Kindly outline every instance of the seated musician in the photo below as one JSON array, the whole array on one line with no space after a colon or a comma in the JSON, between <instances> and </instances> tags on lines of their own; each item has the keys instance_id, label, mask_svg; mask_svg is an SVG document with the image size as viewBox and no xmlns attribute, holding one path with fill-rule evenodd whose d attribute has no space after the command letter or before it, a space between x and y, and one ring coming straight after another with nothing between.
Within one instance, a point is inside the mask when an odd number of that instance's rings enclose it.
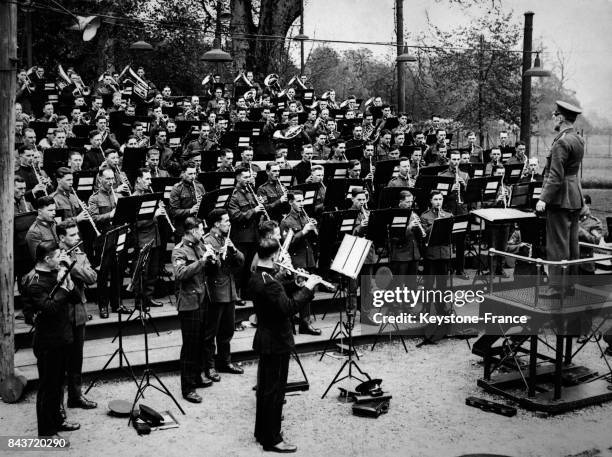
<instances>
[{"instance_id":1,"label":"seated musician","mask_svg":"<svg viewBox=\"0 0 612 457\"><path fill-rule=\"evenodd\" d=\"M291 170L292 168L288 161L287 162L286 154L281 151L277 151L275 154L275 162L279 167L282 170Z\"/></svg>"},{"instance_id":2,"label":"seated musician","mask_svg":"<svg viewBox=\"0 0 612 457\"><path fill-rule=\"evenodd\" d=\"M424 233L421 224L419 216L414 211L411 215L406 231L390 228L390 266L394 276L407 276L406 278L402 278L407 286L412 290L416 290L417 284L417 276L418 263L421 258L421 254L419 245ZM406 209L412 209L414 205L414 198L411 192L405 190L400 192L399 208Z\"/></svg>"},{"instance_id":3,"label":"seated musician","mask_svg":"<svg viewBox=\"0 0 612 457\"><path fill-rule=\"evenodd\" d=\"M349 161L349 163L347 171L347 178L350 179L360 179L361 177L361 163L357 160L354 159Z\"/></svg>"},{"instance_id":4,"label":"seated musician","mask_svg":"<svg viewBox=\"0 0 612 457\"><path fill-rule=\"evenodd\" d=\"M363 156L360 162L361 164L361 178L364 179L373 180L375 170L375 166L376 162L374 155L375 151L375 147L373 143L369 141L366 141L363 147Z\"/></svg>"},{"instance_id":5,"label":"seated musician","mask_svg":"<svg viewBox=\"0 0 612 457\"><path fill-rule=\"evenodd\" d=\"M483 163L484 159L483 153L483 149L477 143L477 137L474 131L470 131L467 136L468 143L467 147L469 154L469 162L474 163Z\"/></svg>"},{"instance_id":6,"label":"seated musician","mask_svg":"<svg viewBox=\"0 0 612 457\"><path fill-rule=\"evenodd\" d=\"M252 164L254 153L252 146L248 146L243 149L241 153L241 157L242 161L237 163L236 164L235 169L242 168L247 169L253 173L254 175L262 169L256 164ZM252 177L255 178L255 176Z\"/></svg>"},{"instance_id":7,"label":"seated musician","mask_svg":"<svg viewBox=\"0 0 612 457\"><path fill-rule=\"evenodd\" d=\"M388 159L388 156L391 149L391 143L392 135L390 131L386 130L382 130L379 139L379 143L377 147L375 156L377 161L384 160Z\"/></svg>"},{"instance_id":8,"label":"seated musician","mask_svg":"<svg viewBox=\"0 0 612 457\"><path fill-rule=\"evenodd\" d=\"M316 165L312 167L310 176L306 180L307 183L315 183L319 184L319 188L315 202L315 208L314 212L317 216L323 212L326 191L326 187L323 182L324 176L324 167L320 165Z\"/></svg>"},{"instance_id":9,"label":"seated musician","mask_svg":"<svg viewBox=\"0 0 612 457\"><path fill-rule=\"evenodd\" d=\"M532 157L528 159L527 166L523 173L523 174L519 182L522 183L527 182L542 181L543 179L542 175L539 172L539 165L537 157Z\"/></svg>"},{"instance_id":10,"label":"seated musician","mask_svg":"<svg viewBox=\"0 0 612 457\"><path fill-rule=\"evenodd\" d=\"M447 282L449 270L449 264L451 257L451 245L434 245L428 244L425 249L424 258L424 277L423 281L425 290L445 290L447 286ZM422 224L426 234L426 239L429 239L434 222L436 219L452 217L452 214L447 212L442 209L443 199L442 193L438 190L433 190L430 194L430 198L431 208L423 213L421 217ZM436 302L435 305L437 315L442 315L447 313L445 303ZM423 312L429 313L432 304L426 301L423 305Z\"/></svg>"},{"instance_id":11,"label":"seated musician","mask_svg":"<svg viewBox=\"0 0 612 457\"><path fill-rule=\"evenodd\" d=\"M327 145L328 137L326 131L322 131L317 133L316 137L316 141L313 147L313 158L317 160L328 160L331 150Z\"/></svg>"},{"instance_id":12,"label":"seated musician","mask_svg":"<svg viewBox=\"0 0 612 457\"><path fill-rule=\"evenodd\" d=\"M346 148L346 143L342 140L337 140L332 143L332 152L329 158L328 163L343 163L348 162L345 154Z\"/></svg>"},{"instance_id":13,"label":"seated musician","mask_svg":"<svg viewBox=\"0 0 612 457\"><path fill-rule=\"evenodd\" d=\"M406 157L400 157L398 175L390 180L386 187L414 187L414 182L410 175L410 160Z\"/></svg>"},{"instance_id":14,"label":"seated musician","mask_svg":"<svg viewBox=\"0 0 612 457\"><path fill-rule=\"evenodd\" d=\"M77 222L77 223L84 222L87 218L79 203L78 198L75 194L73 188L73 175L70 169L61 166L56 172L57 184L57 190L51 195L54 199L56 206L56 211L63 222L67 220Z\"/></svg>"},{"instance_id":15,"label":"seated musician","mask_svg":"<svg viewBox=\"0 0 612 457\"><path fill-rule=\"evenodd\" d=\"M471 163L470 160L471 156L469 151L462 151L460 157L460 165L465 165Z\"/></svg>"},{"instance_id":16,"label":"seated musician","mask_svg":"<svg viewBox=\"0 0 612 457\"><path fill-rule=\"evenodd\" d=\"M219 168L217 168L216 172L234 172L233 159L234 161L234 155L231 149L225 148L221 150L219 158L220 160L220 164Z\"/></svg>"},{"instance_id":17,"label":"seated musician","mask_svg":"<svg viewBox=\"0 0 612 457\"><path fill-rule=\"evenodd\" d=\"M312 166L311 162L313 157L313 145L309 143L302 145L301 160L298 164L295 165L294 169L296 173L296 180L298 184L303 184L310 175Z\"/></svg>"},{"instance_id":18,"label":"seated musician","mask_svg":"<svg viewBox=\"0 0 612 457\"><path fill-rule=\"evenodd\" d=\"M499 166L502 166L501 159L502 155L501 154L501 150L498 148L492 148L490 154L490 161L486 165L485 169L484 176L494 176L494 172L497 170Z\"/></svg>"},{"instance_id":19,"label":"seated musician","mask_svg":"<svg viewBox=\"0 0 612 457\"><path fill-rule=\"evenodd\" d=\"M164 178L169 177L169 173L166 170L159 168L160 162L160 152L156 149L148 149L146 156L146 161L145 165L150 169L152 178Z\"/></svg>"},{"instance_id":20,"label":"seated musician","mask_svg":"<svg viewBox=\"0 0 612 457\"><path fill-rule=\"evenodd\" d=\"M318 234L316 220L309 218L304 209L304 194L300 191L294 191L288 195L289 202L291 206L291 210L287 216L281 221L280 229L285 238L289 230L293 230L293 237L288 249L292 263L295 268L302 268L309 271L316 267L315 255L313 245L316 241ZM300 334L320 335L322 330L313 328L310 318L310 310L304 307L300 312L299 330Z\"/></svg>"},{"instance_id":21,"label":"seated musician","mask_svg":"<svg viewBox=\"0 0 612 457\"><path fill-rule=\"evenodd\" d=\"M506 162L508 164L526 164L527 158L525 154L526 146L524 142L520 141L516 143L515 150L515 154L509 158Z\"/></svg>"}]
</instances>

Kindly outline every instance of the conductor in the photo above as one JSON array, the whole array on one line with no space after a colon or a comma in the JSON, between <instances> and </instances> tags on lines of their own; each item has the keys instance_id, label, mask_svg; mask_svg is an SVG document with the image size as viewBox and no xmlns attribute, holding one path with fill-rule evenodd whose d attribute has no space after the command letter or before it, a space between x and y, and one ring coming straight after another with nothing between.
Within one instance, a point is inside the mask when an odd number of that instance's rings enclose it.
<instances>
[{"instance_id":1,"label":"conductor","mask_svg":"<svg viewBox=\"0 0 612 457\"><path fill-rule=\"evenodd\" d=\"M583 198L579 175L578 176L584 153L584 142L574 129L574 123L577 117L581 113L581 109L562 101L556 101L557 108L553 114L555 126L555 131L559 132L553 143L545 164L543 187L539 200L536 205L536 211L541 212L546 211L546 252L548 260L574 260L580 257L578 236L580 210L583 205ZM539 295L545 298L560 298L562 294L574 295L574 285L569 285L562 291L562 267L550 266L549 273L549 287ZM576 271L570 268L569 274L576 274Z\"/></svg>"}]
</instances>

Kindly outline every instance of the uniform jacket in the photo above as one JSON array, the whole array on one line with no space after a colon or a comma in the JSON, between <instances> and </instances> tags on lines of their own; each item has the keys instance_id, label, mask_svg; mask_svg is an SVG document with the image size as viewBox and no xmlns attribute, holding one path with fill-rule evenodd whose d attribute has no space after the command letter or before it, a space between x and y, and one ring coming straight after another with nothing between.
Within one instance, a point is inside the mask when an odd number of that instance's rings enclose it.
<instances>
[{"instance_id":1,"label":"uniform jacket","mask_svg":"<svg viewBox=\"0 0 612 457\"><path fill-rule=\"evenodd\" d=\"M411 261L417 261L421 259L421 255L419 247L420 240L422 236L422 231L417 227L412 228L406 228L405 232L401 233L398 229L391 229L390 234L390 246L391 250L390 255L390 261L402 261L406 262ZM414 217L418 217L415 212Z\"/></svg>"},{"instance_id":2,"label":"uniform jacket","mask_svg":"<svg viewBox=\"0 0 612 457\"><path fill-rule=\"evenodd\" d=\"M254 243L258 240L257 236L258 225L261 217L260 213L256 213L254 209L258 204L251 192L242 187L236 187L230 198L228 205L228 211L232 225L232 240L236 243Z\"/></svg>"},{"instance_id":3,"label":"uniform jacket","mask_svg":"<svg viewBox=\"0 0 612 457\"><path fill-rule=\"evenodd\" d=\"M411 187L408 179L403 177L402 176L398 174L399 175L391 179L387 185L387 187Z\"/></svg>"},{"instance_id":4,"label":"uniform jacket","mask_svg":"<svg viewBox=\"0 0 612 457\"><path fill-rule=\"evenodd\" d=\"M71 277L75 286L75 291L80 295L80 302L71 304L69 308L69 318L71 323L76 326L85 325L87 321L87 313L85 307L86 299L84 290L86 286L91 286L97 282L97 273L92 267L85 253L78 248L70 253L71 260L76 262L71 272ZM60 243L60 248L67 250L70 249L62 243Z\"/></svg>"},{"instance_id":5,"label":"uniform jacket","mask_svg":"<svg viewBox=\"0 0 612 457\"><path fill-rule=\"evenodd\" d=\"M584 154L584 142L581 137L576 134L573 128L568 128L561 132L554 140L551 150L547 157L546 165L544 171L544 182L540 199L550 205L558 206L563 209L575 210L583 207L583 198L580 180L578 175Z\"/></svg>"},{"instance_id":6,"label":"uniform jacket","mask_svg":"<svg viewBox=\"0 0 612 457\"><path fill-rule=\"evenodd\" d=\"M312 231L305 235L301 231L310 220L302 213L297 213L293 208L286 217L281 222L280 227L282 236L285 237L289 229L293 230L294 234L289 249L289 253L291 256L292 264L297 268L303 268L308 269L316 266L314 254L314 250L312 244L313 240L316 236Z\"/></svg>"},{"instance_id":7,"label":"uniform jacket","mask_svg":"<svg viewBox=\"0 0 612 457\"><path fill-rule=\"evenodd\" d=\"M204 196L205 192L203 185L199 182L197 180L190 183L184 180L182 180L174 185L171 191L169 201L169 211L170 215L174 220L174 224L176 228L176 232L180 237L184 232L184 222L187 217L194 215L190 213L190 209L197 203L196 191L195 188L197 188L197 193Z\"/></svg>"},{"instance_id":8,"label":"uniform jacket","mask_svg":"<svg viewBox=\"0 0 612 457\"><path fill-rule=\"evenodd\" d=\"M212 303L225 303L234 301L238 299L236 288L236 283L233 271L244 265L244 255L239 250L229 247L225 260L219 255L217 263L213 263L207 266L206 271L206 279ZM211 245L214 250L218 252L225 245L225 238L218 229L212 228L210 232L203 238L203 243Z\"/></svg>"},{"instance_id":9,"label":"uniform jacket","mask_svg":"<svg viewBox=\"0 0 612 457\"><path fill-rule=\"evenodd\" d=\"M26 234L26 242L31 258L35 259L36 249L40 243L52 241L59 243L59 239L56 233L56 226L55 222L42 221L38 216L35 221Z\"/></svg>"},{"instance_id":10,"label":"uniform jacket","mask_svg":"<svg viewBox=\"0 0 612 457\"><path fill-rule=\"evenodd\" d=\"M205 264L208 263L203 260L205 251L200 241L195 239L190 234L183 236L180 243L175 246L172 255L172 263L174 267L175 278L177 283L177 309L179 312L184 311L193 311L203 306L206 298L206 284L204 272Z\"/></svg>"},{"instance_id":11,"label":"uniform jacket","mask_svg":"<svg viewBox=\"0 0 612 457\"><path fill-rule=\"evenodd\" d=\"M438 210L430 209L421 215L421 221L427 235L427 239L428 239L435 219L451 217L453 215L443 210ZM426 246L424 259L433 260L451 259L451 245L439 245L437 246Z\"/></svg>"},{"instance_id":12,"label":"uniform jacket","mask_svg":"<svg viewBox=\"0 0 612 457\"><path fill-rule=\"evenodd\" d=\"M18 215L20 214L29 212L34 211L32 204L27 201L24 196L18 201L14 201L14 215Z\"/></svg>"},{"instance_id":13,"label":"uniform jacket","mask_svg":"<svg viewBox=\"0 0 612 457\"><path fill-rule=\"evenodd\" d=\"M281 202L280 199L283 195L282 186L279 181L275 182L269 180L257 189L257 195L263 198L263 204L270 217L278 222L282 219L283 214L287 214L290 210L290 205L286 202Z\"/></svg>"},{"instance_id":14,"label":"uniform jacket","mask_svg":"<svg viewBox=\"0 0 612 457\"><path fill-rule=\"evenodd\" d=\"M291 321L293 315L312 300L314 292L306 288L300 288L293 282L289 282L284 285L274 278L275 270L258 266L249 281L249 288L254 297L254 307L258 324L253 343L253 349L260 354L282 354L291 352L294 346L293 329Z\"/></svg>"},{"instance_id":15,"label":"uniform jacket","mask_svg":"<svg viewBox=\"0 0 612 457\"><path fill-rule=\"evenodd\" d=\"M105 160L105 158L102 149L98 148L92 148L84 154L82 169L85 170L98 170L100 166Z\"/></svg>"},{"instance_id":16,"label":"uniform jacket","mask_svg":"<svg viewBox=\"0 0 612 457\"><path fill-rule=\"evenodd\" d=\"M58 289L53 298L49 298L50 293L57 282L58 272L33 269L24 277L24 284L26 301L24 305L24 315L33 316L35 328L33 347L38 348L56 348L71 344L73 340L72 325L70 319L69 308L73 305L79 304L81 299L79 293L74 289L70 292L62 288Z\"/></svg>"},{"instance_id":17,"label":"uniform jacket","mask_svg":"<svg viewBox=\"0 0 612 457\"><path fill-rule=\"evenodd\" d=\"M157 217L154 216L152 219L137 221L136 226L135 234L138 246L141 249L149 242L153 241L152 249L161 246L161 240L158 225ZM134 196L142 195L146 193L136 189L132 194Z\"/></svg>"},{"instance_id":18,"label":"uniform jacket","mask_svg":"<svg viewBox=\"0 0 612 457\"><path fill-rule=\"evenodd\" d=\"M297 164L295 165L294 169L296 172L296 179L298 184L303 184L311 173L312 163L302 160Z\"/></svg>"},{"instance_id":19,"label":"uniform jacket","mask_svg":"<svg viewBox=\"0 0 612 457\"><path fill-rule=\"evenodd\" d=\"M112 218L110 214L113 209L118 205L112 192L109 192L102 188L100 188L90 196L88 204L91 216L101 234L105 233L110 229Z\"/></svg>"},{"instance_id":20,"label":"uniform jacket","mask_svg":"<svg viewBox=\"0 0 612 457\"><path fill-rule=\"evenodd\" d=\"M444 200L443 209L455 215L464 215L468 213L468 207L465 201L465 197L466 185L460 183L460 190L462 203L459 203L458 198L458 191L451 191L445 196ZM439 176L455 178L455 172L451 171L450 168L438 174ZM459 170L457 175L467 183L469 179L469 174Z\"/></svg>"},{"instance_id":21,"label":"uniform jacket","mask_svg":"<svg viewBox=\"0 0 612 457\"><path fill-rule=\"evenodd\" d=\"M75 196L70 192L64 192L58 189L51 195L55 201L56 209L56 214L62 218L62 221L69 220L76 222L77 215L81 213L81 208Z\"/></svg>"},{"instance_id":22,"label":"uniform jacket","mask_svg":"<svg viewBox=\"0 0 612 457\"><path fill-rule=\"evenodd\" d=\"M352 234L355 236L366 237L368 229L367 225L366 227L362 226L361 223L365 217L362 211L353 205L350 209L358 211L356 218L355 227ZM372 264L375 262L374 245L372 244L365 260L365 264Z\"/></svg>"}]
</instances>

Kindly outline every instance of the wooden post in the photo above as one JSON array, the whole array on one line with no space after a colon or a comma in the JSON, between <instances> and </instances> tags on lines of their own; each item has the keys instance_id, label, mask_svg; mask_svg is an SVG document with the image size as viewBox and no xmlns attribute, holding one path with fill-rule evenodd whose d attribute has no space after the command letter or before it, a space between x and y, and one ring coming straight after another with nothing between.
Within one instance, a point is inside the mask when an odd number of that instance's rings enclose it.
<instances>
[{"instance_id":1,"label":"wooden post","mask_svg":"<svg viewBox=\"0 0 612 457\"><path fill-rule=\"evenodd\" d=\"M13 228L14 206L13 202L14 186L14 130L15 126L14 109L16 92L17 32L17 3L9 0L0 0L0 215L0 285L0 393L6 402L16 401L21 394L21 390L15 390L14 345L14 289Z\"/></svg>"}]
</instances>

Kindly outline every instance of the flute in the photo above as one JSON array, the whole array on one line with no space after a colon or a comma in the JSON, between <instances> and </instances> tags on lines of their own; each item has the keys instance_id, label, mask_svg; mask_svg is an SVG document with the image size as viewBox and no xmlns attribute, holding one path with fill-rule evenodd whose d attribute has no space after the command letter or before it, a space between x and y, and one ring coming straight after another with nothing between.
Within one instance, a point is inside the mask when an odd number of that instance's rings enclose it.
<instances>
[{"instance_id":1,"label":"flute","mask_svg":"<svg viewBox=\"0 0 612 457\"><path fill-rule=\"evenodd\" d=\"M277 265L293 273L299 277L303 277L307 279L317 275L308 274L308 273L301 272L279 262L273 262ZM320 278L319 283L323 286L333 291L336 291L336 286L333 284Z\"/></svg>"}]
</instances>

